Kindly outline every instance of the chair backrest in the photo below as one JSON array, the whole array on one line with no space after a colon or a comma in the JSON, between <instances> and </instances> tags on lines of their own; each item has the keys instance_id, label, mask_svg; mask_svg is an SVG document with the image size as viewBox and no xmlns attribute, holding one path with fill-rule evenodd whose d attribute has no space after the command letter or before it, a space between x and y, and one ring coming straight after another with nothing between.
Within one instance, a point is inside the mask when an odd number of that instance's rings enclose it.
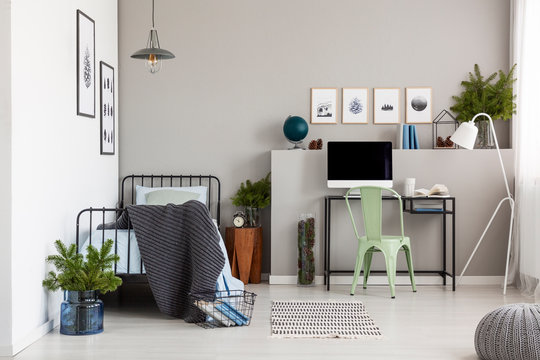
<instances>
[{"instance_id":1,"label":"chair backrest","mask_svg":"<svg viewBox=\"0 0 540 360\"><path fill-rule=\"evenodd\" d=\"M374 186L361 186L349 189L345 195L345 199L356 237L360 238L356 225L353 213L349 201L349 197L351 192L359 190L361 198L363 218L364 218L364 225L366 236L369 241L376 241L381 242L382 232L382 192L387 191L396 196L399 202L401 233L402 238L404 237L403 218L403 210L401 196L395 191L389 188Z\"/></svg>"}]
</instances>

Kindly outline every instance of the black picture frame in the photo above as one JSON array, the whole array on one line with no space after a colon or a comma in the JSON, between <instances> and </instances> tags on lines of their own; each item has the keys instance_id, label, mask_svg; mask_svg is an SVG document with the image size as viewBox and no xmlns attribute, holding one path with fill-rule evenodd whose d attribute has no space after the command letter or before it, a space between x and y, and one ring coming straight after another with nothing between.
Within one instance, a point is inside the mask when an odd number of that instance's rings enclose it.
<instances>
[{"instance_id":1,"label":"black picture frame","mask_svg":"<svg viewBox=\"0 0 540 360\"><path fill-rule=\"evenodd\" d=\"M77 24L77 35L76 58L77 64L76 68L77 86L77 115L91 118L95 118L95 109L96 105L95 92L95 24L94 20L80 10L77 10L76 14Z\"/></svg>"},{"instance_id":2,"label":"black picture frame","mask_svg":"<svg viewBox=\"0 0 540 360\"><path fill-rule=\"evenodd\" d=\"M116 85L115 81L114 68L110 65L100 60L100 142L100 155L115 155L115 139L116 135L115 124L115 115L116 111L115 100L115 91Z\"/></svg>"}]
</instances>

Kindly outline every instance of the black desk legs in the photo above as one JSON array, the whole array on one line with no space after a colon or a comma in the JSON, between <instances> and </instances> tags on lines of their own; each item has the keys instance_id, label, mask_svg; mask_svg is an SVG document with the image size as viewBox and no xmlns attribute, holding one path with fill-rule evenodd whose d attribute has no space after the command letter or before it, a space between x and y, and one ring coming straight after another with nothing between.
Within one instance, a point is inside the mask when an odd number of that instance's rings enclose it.
<instances>
[{"instance_id":1,"label":"black desk legs","mask_svg":"<svg viewBox=\"0 0 540 360\"><path fill-rule=\"evenodd\" d=\"M443 276L443 285L447 285L447 277L451 275L452 281L452 290L456 291L456 263L455 259L456 241L456 237L455 233L456 229L456 211L455 198L449 198L443 200L442 225L442 269L430 271L417 270L416 273L434 273ZM344 200L344 197L336 196L325 197L324 212L324 253L324 281L327 291L330 290L331 260L331 208L332 200ZM448 272L448 264L447 257L448 253L447 244L448 237L447 231L448 221L446 217L450 214L452 218L452 257L451 261L452 267L452 272ZM413 214L431 214L427 212L415 212L412 198L407 198L403 203L403 211ZM452 205L451 211L447 205L447 201L451 201ZM409 200L409 209L405 204ZM345 273L350 271L334 271ZM388 198L388 200L395 200L395 198Z\"/></svg>"},{"instance_id":2,"label":"black desk legs","mask_svg":"<svg viewBox=\"0 0 540 360\"><path fill-rule=\"evenodd\" d=\"M456 289L456 276L455 257L456 259L455 252L455 224L456 210L455 199L452 199L452 255L453 253L452 260L452 290L455 291Z\"/></svg>"},{"instance_id":3,"label":"black desk legs","mask_svg":"<svg viewBox=\"0 0 540 360\"><path fill-rule=\"evenodd\" d=\"M326 257L325 262L326 264L325 271L327 291L331 290L330 289L330 268L331 270L330 261L330 254L331 248L330 243L331 219L331 204L330 200L326 199L325 202L325 206L326 232L325 237L326 235Z\"/></svg>"},{"instance_id":4,"label":"black desk legs","mask_svg":"<svg viewBox=\"0 0 540 360\"><path fill-rule=\"evenodd\" d=\"M447 284L447 256L446 251L447 243L446 239L447 233L446 235L447 230L446 215L447 208L446 207L446 201L443 201L443 212L442 219L443 223L442 228L442 237L443 259L443 285L446 286Z\"/></svg>"},{"instance_id":5,"label":"black desk legs","mask_svg":"<svg viewBox=\"0 0 540 360\"><path fill-rule=\"evenodd\" d=\"M324 204L324 236L324 246L323 244L324 252L324 267L323 271L324 285L328 284L327 283L327 268L328 270L327 261L327 241L328 243L327 228L328 224L327 217L327 211L328 201L329 200L325 199Z\"/></svg>"}]
</instances>

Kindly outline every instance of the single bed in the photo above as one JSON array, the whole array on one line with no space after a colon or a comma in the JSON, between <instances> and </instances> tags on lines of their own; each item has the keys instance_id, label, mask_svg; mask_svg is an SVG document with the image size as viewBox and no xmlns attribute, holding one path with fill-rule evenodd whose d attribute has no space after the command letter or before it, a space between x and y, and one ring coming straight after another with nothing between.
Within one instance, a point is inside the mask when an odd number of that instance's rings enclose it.
<instances>
[{"instance_id":1,"label":"single bed","mask_svg":"<svg viewBox=\"0 0 540 360\"><path fill-rule=\"evenodd\" d=\"M86 248L90 243L99 249L105 240L110 239L114 240L114 252L120 256L120 261L114 265L114 272L128 282L146 282L145 269L139 250L136 237L130 223L127 229L122 229L115 227L107 229L102 225L111 224L122 215L128 205L143 205L145 201L145 195L151 190L164 190L181 189L192 190L200 194L197 199L205 204L218 229L219 235L221 185L219 179L212 175L130 175L122 178L120 198L117 208L90 208L84 209L77 215L76 232L76 242L78 251L84 253ZM220 245L224 242L220 238Z\"/></svg>"},{"instance_id":2,"label":"single bed","mask_svg":"<svg viewBox=\"0 0 540 360\"><path fill-rule=\"evenodd\" d=\"M168 315L181 318L188 322L208 322L208 316L198 304L198 300L211 301L218 294L244 291L244 283L233 277L222 237L219 231L221 183L217 177L209 175L131 175L122 179L119 206L115 208L90 208L82 210L77 217L76 243L78 252L85 253L90 244L99 250L107 239L113 239L115 252L121 260L114 264L114 272L126 282L148 282L160 311ZM194 301L194 294L200 294Z\"/></svg>"}]
</instances>

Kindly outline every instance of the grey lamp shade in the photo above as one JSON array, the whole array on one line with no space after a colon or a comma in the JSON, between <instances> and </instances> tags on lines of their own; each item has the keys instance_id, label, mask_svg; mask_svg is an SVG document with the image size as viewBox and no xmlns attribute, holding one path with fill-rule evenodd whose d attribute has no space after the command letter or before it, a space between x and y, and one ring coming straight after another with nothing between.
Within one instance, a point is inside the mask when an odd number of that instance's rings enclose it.
<instances>
[{"instance_id":1,"label":"grey lamp shade","mask_svg":"<svg viewBox=\"0 0 540 360\"><path fill-rule=\"evenodd\" d=\"M149 35L146 48L137 51L131 55L131 58L140 59L148 59L149 55L154 55L157 59L162 60L172 59L176 57L174 54L167 50L160 48L158 35L157 30L151 28Z\"/></svg>"},{"instance_id":2,"label":"grey lamp shade","mask_svg":"<svg viewBox=\"0 0 540 360\"><path fill-rule=\"evenodd\" d=\"M460 146L470 150L474 148L475 143L478 131L478 128L474 125L474 121L470 121L468 122L463 122L453 134L450 139L455 143Z\"/></svg>"},{"instance_id":3,"label":"grey lamp shade","mask_svg":"<svg viewBox=\"0 0 540 360\"><path fill-rule=\"evenodd\" d=\"M140 59L147 59L150 55L154 55L159 59L163 59L163 60L176 58L174 57L176 56L169 51L164 49L158 48L145 48L137 51L131 55L131 58Z\"/></svg>"}]
</instances>

